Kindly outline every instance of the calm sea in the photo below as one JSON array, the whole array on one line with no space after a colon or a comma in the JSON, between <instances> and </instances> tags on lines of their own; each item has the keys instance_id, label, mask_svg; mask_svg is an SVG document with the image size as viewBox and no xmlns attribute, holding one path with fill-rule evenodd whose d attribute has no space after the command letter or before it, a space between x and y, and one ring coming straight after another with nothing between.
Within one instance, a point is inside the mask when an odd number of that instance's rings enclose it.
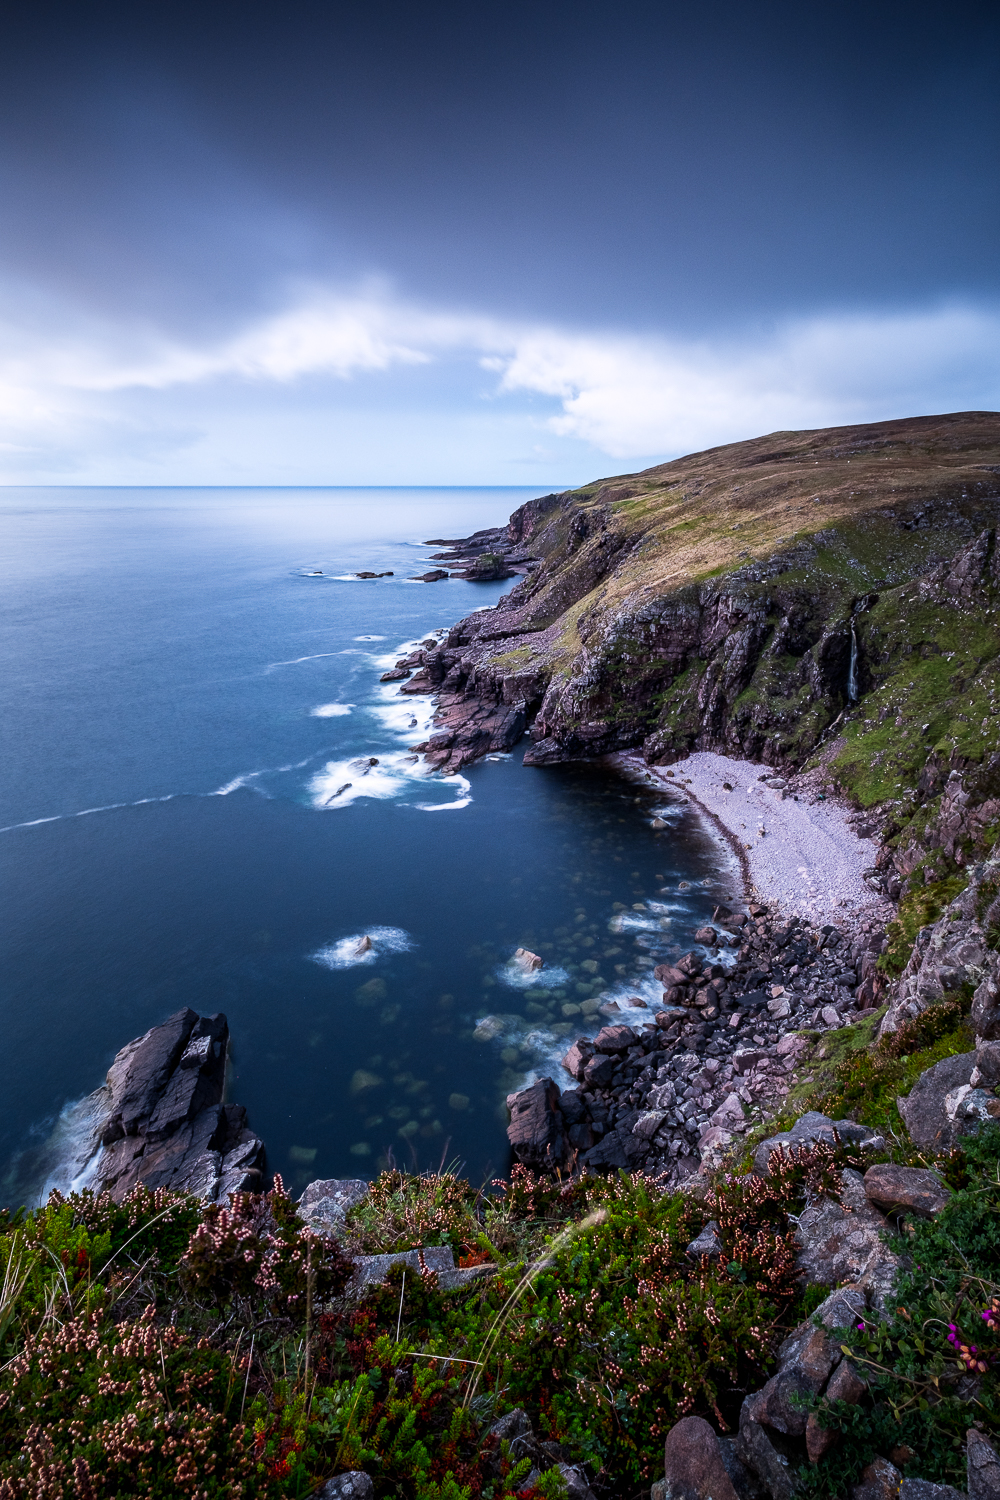
<instances>
[{"instance_id":1,"label":"calm sea","mask_svg":"<svg viewBox=\"0 0 1000 1500\"><path fill-rule=\"evenodd\" d=\"M551 1070L570 1037L603 1023L597 1007L609 998L654 997L650 963L685 947L720 891L718 855L689 812L665 807L654 791L600 768L524 769L520 755L490 758L458 778L429 777L407 748L425 733L430 706L377 679L403 648L498 598L508 584L411 583L433 550L420 542L500 523L535 491L510 489L198 490L0 490L2 613L0 833L3 1108L0 1118L0 1198L21 1203L45 1186L44 1147L66 1106L98 1085L119 1047L181 1006L228 1014L234 1042L229 1097L245 1105L275 1169L298 1187L314 1176L372 1176L389 1158L412 1169L459 1161L476 1181L507 1168L504 1095L528 1076ZM527 982L509 963L518 945L542 954L546 968ZM346 574L392 569L394 577L359 583ZM657 810L669 819L666 832L650 828Z\"/></svg>"}]
</instances>

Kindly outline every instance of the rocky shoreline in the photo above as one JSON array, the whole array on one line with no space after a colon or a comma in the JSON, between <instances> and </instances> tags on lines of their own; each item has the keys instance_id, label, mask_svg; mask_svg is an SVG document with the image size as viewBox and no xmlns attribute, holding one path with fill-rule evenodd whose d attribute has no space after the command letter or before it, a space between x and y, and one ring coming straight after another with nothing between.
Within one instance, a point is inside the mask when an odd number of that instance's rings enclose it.
<instances>
[{"instance_id":1,"label":"rocky shoreline","mask_svg":"<svg viewBox=\"0 0 1000 1500\"><path fill-rule=\"evenodd\" d=\"M882 923L865 918L854 928L827 923L817 929L752 902L747 912L716 911L714 925L696 933L697 945L669 965L659 964L653 974L663 985L663 1007L645 1027L609 1024L594 1037L578 1037L562 1061L576 1085L563 1088L547 1077L508 1097L511 1120L508 1133L516 1159L536 1170L645 1170L681 1183L698 1171L718 1167L737 1137L778 1111L796 1081L810 1081L810 1064L822 1051L822 1034L875 1017L877 962L886 941Z\"/></svg>"}]
</instances>

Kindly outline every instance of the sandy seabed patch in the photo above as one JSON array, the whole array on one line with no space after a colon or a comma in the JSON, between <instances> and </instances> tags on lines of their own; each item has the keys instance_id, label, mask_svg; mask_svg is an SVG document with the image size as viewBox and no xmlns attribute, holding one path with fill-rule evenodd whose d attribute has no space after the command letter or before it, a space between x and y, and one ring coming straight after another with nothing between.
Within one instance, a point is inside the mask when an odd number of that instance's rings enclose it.
<instances>
[{"instance_id":1,"label":"sandy seabed patch","mask_svg":"<svg viewBox=\"0 0 1000 1500\"><path fill-rule=\"evenodd\" d=\"M873 839L860 837L849 824L851 806L827 792L821 801L816 783L809 778L789 777L787 791L763 785L763 780L782 776L772 768L710 752L698 752L667 767L647 767L637 755L619 758L633 769L641 768L675 794L688 796L730 846L739 845L751 886L747 895L813 922L833 921L842 926L850 914L870 913L885 917L892 911L887 899L867 885L863 873L873 868L879 845Z\"/></svg>"}]
</instances>

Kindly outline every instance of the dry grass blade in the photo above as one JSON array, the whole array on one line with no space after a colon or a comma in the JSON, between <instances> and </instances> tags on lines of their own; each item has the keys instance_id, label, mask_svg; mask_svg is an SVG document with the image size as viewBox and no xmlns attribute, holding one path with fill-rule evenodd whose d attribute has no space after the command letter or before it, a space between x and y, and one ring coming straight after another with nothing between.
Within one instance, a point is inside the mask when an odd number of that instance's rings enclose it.
<instances>
[{"instance_id":1,"label":"dry grass blade","mask_svg":"<svg viewBox=\"0 0 1000 1500\"><path fill-rule=\"evenodd\" d=\"M607 1218L607 1211L599 1208L579 1222L568 1225L552 1242L545 1255L531 1265L503 1305L490 1328L478 1365L478 1371L465 1395L462 1408L467 1408L476 1395L482 1375L506 1325L521 1299L541 1272L552 1265L555 1257L573 1238L597 1226Z\"/></svg>"},{"instance_id":2,"label":"dry grass blade","mask_svg":"<svg viewBox=\"0 0 1000 1500\"><path fill-rule=\"evenodd\" d=\"M16 1315L18 1301L36 1260L35 1256L26 1256L19 1233L14 1236L9 1248L0 1293L0 1349L5 1342L8 1330Z\"/></svg>"}]
</instances>

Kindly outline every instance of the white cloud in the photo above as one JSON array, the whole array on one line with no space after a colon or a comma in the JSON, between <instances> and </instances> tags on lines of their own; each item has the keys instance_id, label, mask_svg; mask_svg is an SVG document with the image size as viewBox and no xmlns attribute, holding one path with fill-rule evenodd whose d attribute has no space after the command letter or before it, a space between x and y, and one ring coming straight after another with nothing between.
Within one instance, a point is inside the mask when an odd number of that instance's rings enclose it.
<instances>
[{"instance_id":1,"label":"white cloud","mask_svg":"<svg viewBox=\"0 0 1000 1500\"><path fill-rule=\"evenodd\" d=\"M451 413L456 432L470 417L504 425L511 466L537 461L557 465L571 455L576 470L588 448L625 462L666 457L768 431L1000 404L1000 315L992 308L949 306L905 312L833 314L790 322L764 333L694 341L602 330L579 331L421 306L400 298L384 285L370 284L348 293L315 286L293 289L283 310L201 343L147 325L117 324L38 294L0 296L0 473L92 471L95 453L110 475L118 457L144 455L171 483L170 455L192 444L210 458L215 483L238 458L224 451L234 432L233 412L259 410L261 393L308 379L311 393L302 421L320 425L337 411L344 382L367 376L368 415L382 421L388 442L406 427L398 386L377 379L395 371L449 365L463 395ZM281 470L282 454L275 453L268 480ZM439 409L434 416L447 429L449 413ZM482 369L495 380L484 394ZM329 383L317 401L316 384ZM521 418L511 427L512 406Z\"/></svg>"},{"instance_id":2,"label":"white cloud","mask_svg":"<svg viewBox=\"0 0 1000 1500\"><path fill-rule=\"evenodd\" d=\"M530 389L559 399L562 411L548 422L555 434L578 437L616 458L689 451L772 430L804 428L965 406L994 406L1000 397L1000 318L995 312L948 308L910 314L825 317L791 323L767 336L711 344L538 330L521 335L513 355L486 361L501 373L502 390Z\"/></svg>"}]
</instances>

